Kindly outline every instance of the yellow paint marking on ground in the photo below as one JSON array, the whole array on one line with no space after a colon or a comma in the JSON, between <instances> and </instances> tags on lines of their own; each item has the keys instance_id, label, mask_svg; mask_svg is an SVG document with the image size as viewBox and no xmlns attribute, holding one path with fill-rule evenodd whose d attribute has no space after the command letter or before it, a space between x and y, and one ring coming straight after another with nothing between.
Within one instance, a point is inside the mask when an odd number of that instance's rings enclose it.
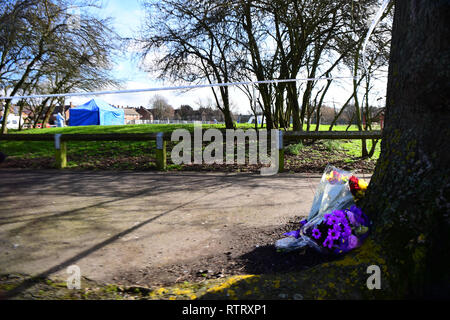
<instances>
[{"instance_id":1,"label":"yellow paint marking on ground","mask_svg":"<svg viewBox=\"0 0 450 320\"><path fill-rule=\"evenodd\" d=\"M248 279L256 277L255 275L245 275L241 276L234 276L227 279L224 283L214 286L207 290L208 293L216 293L224 290L229 288L233 285L239 282L239 281Z\"/></svg>"}]
</instances>

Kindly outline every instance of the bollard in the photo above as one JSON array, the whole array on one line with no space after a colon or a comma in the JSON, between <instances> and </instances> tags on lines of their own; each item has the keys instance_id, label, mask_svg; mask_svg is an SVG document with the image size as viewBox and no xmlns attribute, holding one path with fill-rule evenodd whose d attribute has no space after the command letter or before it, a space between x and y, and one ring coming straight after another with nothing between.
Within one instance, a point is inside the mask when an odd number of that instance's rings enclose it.
<instances>
[{"instance_id":1,"label":"bollard","mask_svg":"<svg viewBox=\"0 0 450 320\"><path fill-rule=\"evenodd\" d=\"M166 170L167 168L167 163L166 146L166 142L163 137L163 133L159 132L157 135L156 140L156 166L158 170Z\"/></svg>"},{"instance_id":2,"label":"bollard","mask_svg":"<svg viewBox=\"0 0 450 320\"><path fill-rule=\"evenodd\" d=\"M62 169L66 167L67 165L67 144L65 141L61 141L61 134L55 134L54 140L55 142L55 156L56 168L58 169Z\"/></svg>"},{"instance_id":3,"label":"bollard","mask_svg":"<svg viewBox=\"0 0 450 320\"><path fill-rule=\"evenodd\" d=\"M279 135L278 152L279 154L278 169L279 167L278 172L280 173L284 171L284 152L283 131L279 130Z\"/></svg>"}]
</instances>

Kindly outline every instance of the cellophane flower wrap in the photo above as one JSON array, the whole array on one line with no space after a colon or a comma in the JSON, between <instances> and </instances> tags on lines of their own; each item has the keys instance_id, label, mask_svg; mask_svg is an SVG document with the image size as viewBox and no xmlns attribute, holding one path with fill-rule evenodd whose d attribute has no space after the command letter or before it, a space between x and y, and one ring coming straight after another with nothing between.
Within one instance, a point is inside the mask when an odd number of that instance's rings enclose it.
<instances>
[{"instance_id":1,"label":"cellophane flower wrap","mask_svg":"<svg viewBox=\"0 0 450 320\"><path fill-rule=\"evenodd\" d=\"M282 251L289 251L304 247L312 247L323 253L331 253L340 254L345 253L360 246L369 233L370 222L366 215L358 208L357 203L364 195L368 185L365 181L354 176L349 172L331 166L327 166L318 186L308 218L300 222L300 229L285 234L288 238L281 239L275 244L278 249Z\"/></svg>"},{"instance_id":2,"label":"cellophane flower wrap","mask_svg":"<svg viewBox=\"0 0 450 320\"><path fill-rule=\"evenodd\" d=\"M349 208L350 206L355 204L355 199L349 187L349 183L350 179L353 175L349 172L331 166L327 166L322 177L318 187L317 188L311 209L308 218L308 225L314 225L322 219L325 213L329 213L336 209Z\"/></svg>"}]
</instances>

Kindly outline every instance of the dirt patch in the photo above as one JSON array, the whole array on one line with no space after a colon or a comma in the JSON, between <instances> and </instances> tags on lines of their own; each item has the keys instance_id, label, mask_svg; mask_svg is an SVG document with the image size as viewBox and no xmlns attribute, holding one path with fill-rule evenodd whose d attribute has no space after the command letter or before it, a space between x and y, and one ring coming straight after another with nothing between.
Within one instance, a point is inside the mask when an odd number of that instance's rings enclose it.
<instances>
[{"instance_id":1,"label":"dirt patch","mask_svg":"<svg viewBox=\"0 0 450 320\"><path fill-rule=\"evenodd\" d=\"M332 165L339 168L350 171L354 171L358 173L373 173L376 166L377 159L371 158L352 157L348 155L346 151L341 149L329 149L322 143L315 143L304 147L297 155L285 154L285 170L289 172L314 173L323 172L327 165Z\"/></svg>"},{"instance_id":2,"label":"dirt patch","mask_svg":"<svg viewBox=\"0 0 450 320\"><path fill-rule=\"evenodd\" d=\"M42 169L55 168L55 162L54 158L49 157L27 158L11 157L7 157L3 163L0 163L0 168L23 168L38 169Z\"/></svg>"},{"instance_id":3,"label":"dirt patch","mask_svg":"<svg viewBox=\"0 0 450 320\"><path fill-rule=\"evenodd\" d=\"M191 283L203 282L207 280L222 278L235 275L254 274L265 274L282 273L303 270L324 262L333 260L333 257L321 255L312 249L308 249L285 253L277 252L274 242L284 237L283 233L298 229L299 223L304 217L297 217L286 224L275 228L266 228L262 229L252 228L239 229L231 232L228 250L220 252L198 259L176 264L171 264L154 268L150 266L132 272L122 273L117 276L115 280L119 283L125 285L137 285L152 288L164 286L170 286L187 281Z\"/></svg>"}]
</instances>

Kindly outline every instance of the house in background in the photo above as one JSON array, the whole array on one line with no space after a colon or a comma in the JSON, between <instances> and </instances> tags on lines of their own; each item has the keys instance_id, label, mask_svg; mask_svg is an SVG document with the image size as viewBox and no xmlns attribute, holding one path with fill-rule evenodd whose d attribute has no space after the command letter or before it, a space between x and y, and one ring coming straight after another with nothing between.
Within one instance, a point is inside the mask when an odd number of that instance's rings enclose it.
<instances>
[{"instance_id":1,"label":"house in background","mask_svg":"<svg viewBox=\"0 0 450 320\"><path fill-rule=\"evenodd\" d=\"M135 108L124 108L125 118L125 124L134 123L134 121L139 120L141 119L141 115L137 112Z\"/></svg>"},{"instance_id":2,"label":"house in background","mask_svg":"<svg viewBox=\"0 0 450 320\"><path fill-rule=\"evenodd\" d=\"M254 116L250 115L243 115L241 114L237 116L237 123L248 123L248 121L253 117L254 119Z\"/></svg>"},{"instance_id":3,"label":"house in background","mask_svg":"<svg viewBox=\"0 0 450 320\"><path fill-rule=\"evenodd\" d=\"M153 115L150 110L147 109L141 106L142 107L137 108L136 111L140 116L140 120L142 120L153 121L154 119Z\"/></svg>"}]
</instances>

